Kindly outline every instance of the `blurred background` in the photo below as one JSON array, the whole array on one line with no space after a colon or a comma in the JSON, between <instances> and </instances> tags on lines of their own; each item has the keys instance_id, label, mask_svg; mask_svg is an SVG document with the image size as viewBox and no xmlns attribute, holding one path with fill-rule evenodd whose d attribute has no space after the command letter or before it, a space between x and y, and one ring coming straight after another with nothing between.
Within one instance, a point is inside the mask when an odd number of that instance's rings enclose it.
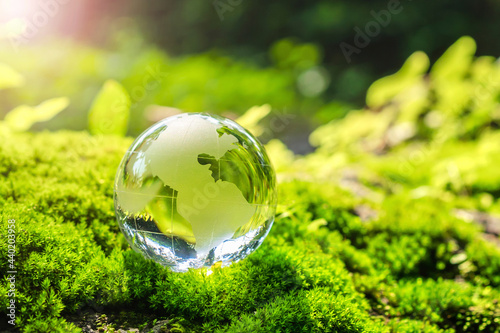
<instances>
[{"instance_id":1,"label":"blurred background","mask_svg":"<svg viewBox=\"0 0 500 333\"><path fill-rule=\"evenodd\" d=\"M422 50L433 64L461 36L471 36L477 46L476 55L499 56L500 2L493 0L396 1L326 0L272 2L257 0L172 1L158 0L143 1L131 0L0 0L0 120L13 110L11 121L21 122L37 111L36 122L20 125L20 129L30 128L35 131L64 129L84 130L92 126L92 113L110 118L110 123L99 131L135 136L153 123L180 110L192 112L206 111L236 118L254 106L269 105L285 126L274 125L275 130L263 140L279 137L296 153L306 153L312 150L307 138L314 128L345 116L349 111L366 107L366 91L376 79L397 72L415 51ZM113 111L106 115L106 107Z\"/></svg>"}]
</instances>

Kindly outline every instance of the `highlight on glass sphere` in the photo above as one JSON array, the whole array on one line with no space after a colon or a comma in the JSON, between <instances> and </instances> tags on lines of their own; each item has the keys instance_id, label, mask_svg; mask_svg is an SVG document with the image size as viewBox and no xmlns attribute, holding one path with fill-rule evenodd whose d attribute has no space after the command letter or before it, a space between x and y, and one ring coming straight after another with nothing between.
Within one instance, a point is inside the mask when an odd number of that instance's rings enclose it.
<instances>
[{"instance_id":1,"label":"highlight on glass sphere","mask_svg":"<svg viewBox=\"0 0 500 333\"><path fill-rule=\"evenodd\" d=\"M132 248L150 259L169 267L174 271L184 272L191 268L211 267L216 262L224 267L247 256L262 243L273 224L277 198L275 174L264 148L258 140L242 127L230 119L205 113L185 113L164 119L143 132L133 143L123 158L117 172L114 191L115 211L120 228Z\"/></svg>"}]
</instances>

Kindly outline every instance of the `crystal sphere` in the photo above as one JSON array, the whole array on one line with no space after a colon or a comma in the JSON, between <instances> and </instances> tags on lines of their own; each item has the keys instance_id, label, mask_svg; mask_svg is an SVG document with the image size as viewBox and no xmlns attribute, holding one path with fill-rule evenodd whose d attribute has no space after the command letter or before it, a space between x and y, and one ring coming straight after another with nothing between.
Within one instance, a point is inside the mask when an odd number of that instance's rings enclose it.
<instances>
[{"instance_id":1,"label":"crystal sphere","mask_svg":"<svg viewBox=\"0 0 500 333\"><path fill-rule=\"evenodd\" d=\"M114 195L115 211L120 228L131 247L146 257L180 272L186 271L190 268L209 267L218 262L224 267L249 255L263 242L273 223L277 198L275 174L262 144L246 130L236 123L226 118L205 113L185 113L164 119L149 128L136 139L123 157L115 178Z\"/></svg>"}]
</instances>

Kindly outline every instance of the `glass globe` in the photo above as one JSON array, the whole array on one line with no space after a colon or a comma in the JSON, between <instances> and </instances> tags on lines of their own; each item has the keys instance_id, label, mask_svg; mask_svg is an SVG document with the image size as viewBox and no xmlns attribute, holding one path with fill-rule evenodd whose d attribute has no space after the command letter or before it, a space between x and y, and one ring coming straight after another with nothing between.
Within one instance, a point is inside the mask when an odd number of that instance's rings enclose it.
<instances>
[{"instance_id":1,"label":"glass globe","mask_svg":"<svg viewBox=\"0 0 500 333\"><path fill-rule=\"evenodd\" d=\"M132 248L148 258L182 272L192 268L208 267L218 262L223 266L242 259L251 253L262 243L273 224L277 198L275 174L262 144L245 129L229 119L204 113L185 113L164 119L143 132L133 143L123 158L116 175L114 193L115 211L121 230Z\"/></svg>"}]
</instances>

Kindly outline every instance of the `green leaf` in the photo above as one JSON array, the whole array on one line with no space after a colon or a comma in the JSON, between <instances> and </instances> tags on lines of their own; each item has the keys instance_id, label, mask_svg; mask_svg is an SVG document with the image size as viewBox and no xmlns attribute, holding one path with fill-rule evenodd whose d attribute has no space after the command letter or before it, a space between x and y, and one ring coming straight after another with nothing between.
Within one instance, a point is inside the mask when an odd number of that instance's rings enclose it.
<instances>
[{"instance_id":1,"label":"green leaf","mask_svg":"<svg viewBox=\"0 0 500 333\"><path fill-rule=\"evenodd\" d=\"M264 130L262 126L258 123L270 113L272 109L269 103L261 106L253 106L235 121L256 136L258 136L262 134Z\"/></svg>"},{"instance_id":2,"label":"green leaf","mask_svg":"<svg viewBox=\"0 0 500 333\"><path fill-rule=\"evenodd\" d=\"M425 74L429 67L429 59L425 53L417 51L408 58L399 71L392 75L380 79L375 82L368 88L366 100L368 106L373 107L382 106L398 94L419 82L421 77Z\"/></svg>"},{"instance_id":3,"label":"green leaf","mask_svg":"<svg viewBox=\"0 0 500 333\"><path fill-rule=\"evenodd\" d=\"M468 36L464 36L459 39L445 51L445 52L434 64L431 71L431 75L434 80L441 80L445 81L462 79L467 73L473 60L476 49L476 45L475 40Z\"/></svg>"},{"instance_id":4,"label":"green leaf","mask_svg":"<svg viewBox=\"0 0 500 333\"><path fill-rule=\"evenodd\" d=\"M35 107L24 105L18 106L7 114L5 118L5 124L12 130L21 132L29 130L34 123L46 121L51 119L63 110L69 105L69 98L64 97L47 100Z\"/></svg>"},{"instance_id":5,"label":"green leaf","mask_svg":"<svg viewBox=\"0 0 500 333\"><path fill-rule=\"evenodd\" d=\"M320 218L313 221L307 226L307 230L310 232L314 232L318 231L320 227L327 226L328 224L328 223L324 218Z\"/></svg>"},{"instance_id":6,"label":"green leaf","mask_svg":"<svg viewBox=\"0 0 500 333\"><path fill-rule=\"evenodd\" d=\"M19 73L6 64L0 63L0 89L12 88L13 87L18 87L24 84L24 77Z\"/></svg>"},{"instance_id":7,"label":"green leaf","mask_svg":"<svg viewBox=\"0 0 500 333\"><path fill-rule=\"evenodd\" d=\"M122 136L126 134L128 127L128 123L130 115L130 109L131 103L129 95L123 86L119 83L113 80L107 80L95 99L89 113L89 130L91 134L112 134Z\"/></svg>"}]
</instances>

